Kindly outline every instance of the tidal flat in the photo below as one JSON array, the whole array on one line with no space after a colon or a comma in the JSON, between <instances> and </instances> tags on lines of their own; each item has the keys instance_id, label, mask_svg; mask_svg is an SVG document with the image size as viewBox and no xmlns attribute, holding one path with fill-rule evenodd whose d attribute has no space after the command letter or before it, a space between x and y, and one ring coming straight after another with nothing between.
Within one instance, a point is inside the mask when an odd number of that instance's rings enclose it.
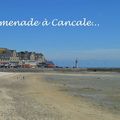
<instances>
[{"instance_id":1,"label":"tidal flat","mask_svg":"<svg viewBox=\"0 0 120 120\"><path fill-rule=\"evenodd\" d=\"M24 72L14 73L0 72L0 120L120 120L120 90L120 78L119 73L85 72L72 73L48 72L50 73L44 72L35 73L31 72L29 73Z\"/></svg>"},{"instance_id":2,"label":"tidal flat","mask_svg":"<svg viewBox=\"0 0 120 120\"><path fill-rule=\"evenodd\" d=\"M66 75L68 74L60 75L62 74L54 75L50 75L46 77L46 80L50 83L56 86L58 86L60 91L66 92L66 93L75 97L80 97L84 99L85 101L90 102L97 107L100 107L106 109L111 112L115 114L120 114L120 75L119 73L111 72L99 72L93 73L95 72L90 72L88 73L78 74L74 74Z\"/></svg>"}]
</instances>

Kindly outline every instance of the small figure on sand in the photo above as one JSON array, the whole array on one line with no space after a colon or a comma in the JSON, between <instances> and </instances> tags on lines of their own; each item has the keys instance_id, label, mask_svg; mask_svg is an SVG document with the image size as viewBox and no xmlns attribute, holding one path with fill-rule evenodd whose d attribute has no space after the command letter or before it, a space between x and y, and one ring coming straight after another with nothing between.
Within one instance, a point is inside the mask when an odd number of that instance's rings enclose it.
<instances>
[{"instance_id":1,"label":"small figure on sand","mask_svg":"<svg viewBox=\"0 0 120 120\"><path fill-rule=\"evenodd\" d=\"M18 77L17 75L17 80L24 80L26 78L24 76L20 75Z\"/></svg>"}]
</instances>

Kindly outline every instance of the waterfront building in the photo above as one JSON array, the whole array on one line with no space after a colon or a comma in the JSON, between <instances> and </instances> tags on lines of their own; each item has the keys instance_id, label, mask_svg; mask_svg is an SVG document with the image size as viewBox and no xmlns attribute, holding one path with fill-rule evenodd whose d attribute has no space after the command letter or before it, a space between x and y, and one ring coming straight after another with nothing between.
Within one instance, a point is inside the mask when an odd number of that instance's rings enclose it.
<instances>
[{"instance_id":1,"label":"waterfront building","mask_svg":"<svg viewBox=\"0 0 120 120\"><path fill-rule=\"evenodd\" d=\"M0 62L9 62L13 61L16 62L14 61L18 62L19 61L19 57L17 55L15 50L10 50L6 48L0 48Z\"/></svg>"},{"instance_id":2,"label":"waterfront building","mask_svg":"<svg viewBox=\"0 0 120 120\"><path fill-rule=\"evenodd\" d=\"M6 64L5 65L9 66L13 66L13 67L19 64L19 65L23 66L21 65L26 66L30 66L35 67L40 65L41 63L41 66L44 62L44 65L47 61L42 53L38 53L34 52L24 51L16 52L16 50L12 50L5 48L0 48L0 64L2 65Z\"/></svg>"}]
</instances>

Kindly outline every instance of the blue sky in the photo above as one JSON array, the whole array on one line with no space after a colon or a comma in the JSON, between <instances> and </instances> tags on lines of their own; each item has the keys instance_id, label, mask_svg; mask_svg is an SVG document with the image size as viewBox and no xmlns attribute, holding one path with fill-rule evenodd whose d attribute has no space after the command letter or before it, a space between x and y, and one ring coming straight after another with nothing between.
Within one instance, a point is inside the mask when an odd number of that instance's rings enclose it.
<instances>
[{"instance_id":1,"label":"blue sky","mask_svg":"<svg viewBox=\"0 0 120 120\"><path fill-rule=\"evenodd\" d=\"M32 18L40 20L45 18L50 19L54 19L54 18L66 20L78 20L82 18L86 18L94 21L101 25L98 27L55 27L57 28L51 27L0 27L0 47L4 47L12 49L16 49L17 51L24 50L28 50L32 51L41 52L48 58L46 59L53 60L57 65L68 66L73 66L76 58L79 60L79 65L82 67L120 67L120 21L120 17L119 13L120 9L119 4L120 6L120 0L50 0L19 0L21 1L13 0L10 1L6 0L0 0L0 21L5 20L28 20Z\"/></svg>"}]
</instances>

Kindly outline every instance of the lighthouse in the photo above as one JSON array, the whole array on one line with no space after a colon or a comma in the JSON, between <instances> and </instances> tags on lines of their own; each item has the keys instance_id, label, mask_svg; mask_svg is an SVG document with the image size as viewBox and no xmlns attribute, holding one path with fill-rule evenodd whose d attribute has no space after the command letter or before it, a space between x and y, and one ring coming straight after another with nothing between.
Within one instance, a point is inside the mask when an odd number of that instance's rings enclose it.
<instances>
[{"instance_id":1,"label":"lighthouse","mask_svg":"<svg viewBox=\"0 0 120 120\"><path fill-rule=\"evenodd\" d=\"M75 68L78 68L78 59L76 59L75 62Z\"/></svg>"}]
</instances>

